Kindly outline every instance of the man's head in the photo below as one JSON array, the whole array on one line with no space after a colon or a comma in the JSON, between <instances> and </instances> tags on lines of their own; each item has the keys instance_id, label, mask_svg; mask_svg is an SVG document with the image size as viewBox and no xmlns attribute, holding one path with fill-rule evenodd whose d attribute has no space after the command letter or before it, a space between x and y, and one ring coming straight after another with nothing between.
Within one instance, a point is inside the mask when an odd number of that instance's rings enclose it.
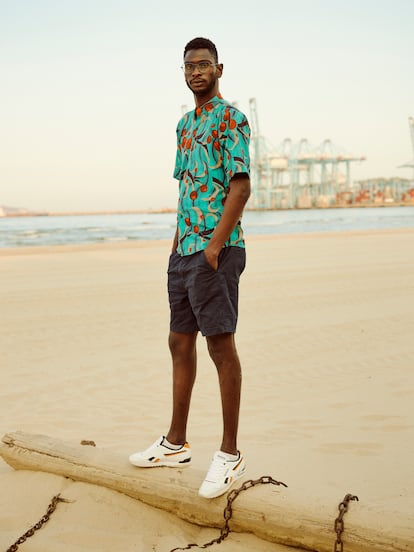
<instances>
[{"instance_id":1,"label":"man's head","mask_svg":"<svg viewBox=\"0 0 414 552\"><path fill-rule=\"evenodd\" d=\"M210 54L214 60L215 63L218 63L218 54L217 49L214 43L210 40L206 38L199 37L194 39L187 43L184 50L184 54L183 58L185 59L187 52L194 50L198 50L202 49L209 50Z\"/></svg>"},{"instance_id":2,"label":"man's head","mask_svg":"<svg viewBox=\"0 0 414 552\"><path fill-rule=\"evenodd\" d=\"M216 47L211 40L205 38L197 37L186 44L184 51L184 62L183 66L186 83L195 96L202 102L207 101L218 94L218 80L222 75L223 65L218 63L218 55Z\"/></svg>"}]
</instances>

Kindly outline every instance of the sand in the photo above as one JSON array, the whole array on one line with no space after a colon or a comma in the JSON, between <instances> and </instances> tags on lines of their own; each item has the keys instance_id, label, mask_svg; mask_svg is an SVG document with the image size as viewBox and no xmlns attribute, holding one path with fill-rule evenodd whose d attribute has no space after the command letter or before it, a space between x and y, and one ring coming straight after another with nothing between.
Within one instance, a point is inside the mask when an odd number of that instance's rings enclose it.
<instances>
[{"instance_id":1,"label":"sand","mask_svg":"<svg viewBox=\"0 0 414 552\"><path fill-rule=\"evenodd\" d=\"M384 231L248 238L248 264L240 287L240 314L237 341L243 368L243 390L239 442L248 462L249 478L270 475L303 492L304 505L317 496L332 505L333 517L340 501L348 491L359 496L361 506L393 512L414 521L414 230ZM168 428L171 402L171 367L166 341L168 326L166 271L170 242L161 241L111 245L0 250L1 350L0 435L17 430L48 435L74 442L92 438L100 447L126 454L144 448ZM0 460L0 550L4 550L42 516L51 498L59 492L73 502L59 505L48 524L22 545L22 550L42 552L168 551L191 542L202 543L217 536L217 529L201 529L113 491L40 472L15 471ZM188 435L193 451L193 466L205 471L220 440L221 418L217 378L203 339L199 337L199 368L191 409ZM210 550L274 552L291 550L246 534L231 533L226 541Z\"/></svg>"}]
</instances>

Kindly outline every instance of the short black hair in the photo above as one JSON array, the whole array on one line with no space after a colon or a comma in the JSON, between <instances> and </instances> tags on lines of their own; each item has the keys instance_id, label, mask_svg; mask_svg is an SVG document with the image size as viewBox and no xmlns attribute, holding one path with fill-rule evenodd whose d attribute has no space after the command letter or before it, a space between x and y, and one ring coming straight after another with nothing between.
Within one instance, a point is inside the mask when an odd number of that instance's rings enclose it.
<instances>
[{"instance_id":1,"label":"short black hair","mask_svg":"<svg viewBox=\"0 0 414 552\"><path fill-rule=\"evenodd\" d=\"M210 40L206 38L198 37L188 42L185 47L184 52L184 58L188 51L198 49L207 49L213 56L217 64L218 62L218 54L217 49L214 43Z\"/></svg>"}]
</instances>

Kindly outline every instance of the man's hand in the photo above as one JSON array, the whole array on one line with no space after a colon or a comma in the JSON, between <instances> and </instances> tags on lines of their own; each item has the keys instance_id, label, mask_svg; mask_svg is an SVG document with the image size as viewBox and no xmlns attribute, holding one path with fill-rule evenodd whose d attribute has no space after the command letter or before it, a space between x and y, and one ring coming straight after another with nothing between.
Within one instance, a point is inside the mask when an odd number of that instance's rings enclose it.
<instances>
[{"instance_id":1,"label":"man's hand","mask_svg":"<svg viewBox=\"0 0 414 552\"><path fill-rule=\"evenodd\" d=\"M218 258L219 252L214 251L213 248L209 248L209 246L206 246L208 247L204 250L204 254L209 265L216 271L218 270Z\"/></svg>"}]
</instances>

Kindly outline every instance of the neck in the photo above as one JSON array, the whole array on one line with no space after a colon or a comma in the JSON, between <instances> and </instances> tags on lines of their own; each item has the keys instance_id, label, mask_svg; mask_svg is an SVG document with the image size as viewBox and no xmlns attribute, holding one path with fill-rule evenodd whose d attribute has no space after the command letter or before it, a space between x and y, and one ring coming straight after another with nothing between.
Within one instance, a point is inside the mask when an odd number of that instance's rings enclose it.
<instances>
[{"instance_id":1,"label":"neck","mask_svg":"<svg viewBox=\"0 0 414 552\"><path fill-rule=\"evenodd\" d=\"M196 95L195 93L194 96L195 106L197 107L201 107L213 98L219 94L219 92L218 87L215 87L212 91L206 94Z\"/></svg>"}]
</instances>

